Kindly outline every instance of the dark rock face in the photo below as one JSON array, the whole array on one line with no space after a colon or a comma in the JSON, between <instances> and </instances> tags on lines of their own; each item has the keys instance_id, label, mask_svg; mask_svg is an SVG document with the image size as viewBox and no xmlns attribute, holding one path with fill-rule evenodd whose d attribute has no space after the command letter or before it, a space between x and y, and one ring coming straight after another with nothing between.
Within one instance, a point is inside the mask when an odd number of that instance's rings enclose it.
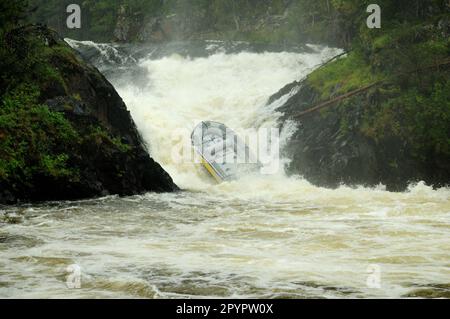
<instances>
[{"instance_id":1,"label":"dark rock face","mask_svg":"<svg viewBox=\"0 0 450 319\"><path fill-rule=\"evenodd\" d=\"M210 25L208 24L207 13L201 10L201 11L190 12L190 14L175 14L167 16L147 17L143 19L140 28L136 29L136 38L141 42L149 42L158 43L176 40L189 39L193 38L195 35L210 31Z\"/></svg>"},{"instance_id":2,"label":"dark rock face","mask_svg":"<svg viewBox=\"0 0 450 319\"><path fill-rule=\"evenodd\" d=\"M116 27L114 31L114 36L116 41L121 42L125 42L128 40L130 29L130 22L127 16L126 8L122 5L119 9L118 11L118 15Z\"/></svg>"},{"instance_id":3,"label":"dark rock face","mask_svg":"<svg viewBox=\"0 0 450 319\"><path fill-rule=\"evenodd\" d=\"M40 102L48 106L49 110L62 113L81 137L90 136L90 138L75 144L68 161L69 167L77 170L78 178L56 178L49 176L33 176L32 187L29 189L22 187L11 189L6 185L0 185L0 203L13 203L19 201L32 201L78 199L116 194L123 196L138 194L146 192L170 192L179 190L165 170L150 157L126 106L114 88L96 68L88 64L55 33L44 27L27 27L25 32L45 41L50 49L56 48L63 53L53 54L50 63L62 76L62 82L53 82L41 83L41 91Z\"/></svg>"},{"instance_id":4,"label":"dark rock face","mask_svg":"<svg viewBox=\"0 0 450 319\"><path fill-rule=\"evenodd\" d=\"M395 136L389 136L381 140L375 140L364 134L361 127L366 109L379 107L380 97L376 89L370 90L338 105L331 106L326 109L296 118L299 113L321 102L320 94L305 81L292 83L273 96L270 101L275 100L297 88L298 92L291 97L278 111L282 112L281 125L287 120L294 120L299 128L289 141L284 152L286 156L292 160L287 169L288 173L304 176L310 182L318 186L334 188L344 184L352 186L362 185L367 186L385 185L389 191L404 191L410 183L422 181L437 187L446 186L450 179L450 167L442 159L436 158L429 154L426 162L421 162L412 156L413 152L406 142Z\"/></svg>"},{"instance_id":5,"label":"dark rock face","mask_svg":"<svg viewBox=\"0 0 450 319\"><path fill-rule=\"evenodd\" d=\"M330 112L329 114L323 115L319 113L308 115L298 121L298 129L289 142L286 152L292 161L288 169L289 173L300 174L316 185L330 187L337 187L340 183L351 184L376 184L375 153L373 145L361 136L355 133L345 137L340 134L340 117L339 113ZM291 98L286 104L279 109L284 115L285 120L315 104L318 99L317 93L305 83L303 83L298 93Z\"/></svg>"}]
</instances>

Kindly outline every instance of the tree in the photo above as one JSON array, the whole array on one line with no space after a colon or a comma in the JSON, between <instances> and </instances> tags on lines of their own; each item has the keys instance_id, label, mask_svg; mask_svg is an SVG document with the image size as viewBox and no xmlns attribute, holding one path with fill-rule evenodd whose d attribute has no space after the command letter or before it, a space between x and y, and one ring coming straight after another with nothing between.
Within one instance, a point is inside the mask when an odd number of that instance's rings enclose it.
<instances>
[{"instance_id":1,"label":"tree","mask_svg":"<svg viewBox=\"0 0 450 319\"><path fill-rule=\"evenodd\" d=\"M14 1L0 1L0 32L3 34L13 27L17 26L20 21L25 18L26 9L28 5L28 0L16 0Z\"/></svg>"}]
</instances>

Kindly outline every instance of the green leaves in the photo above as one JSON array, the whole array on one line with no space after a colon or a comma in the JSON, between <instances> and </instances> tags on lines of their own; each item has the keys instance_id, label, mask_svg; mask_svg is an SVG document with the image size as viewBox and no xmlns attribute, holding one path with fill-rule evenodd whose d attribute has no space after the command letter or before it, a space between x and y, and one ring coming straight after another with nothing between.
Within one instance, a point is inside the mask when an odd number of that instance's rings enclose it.
<instances>
[{"instance_id":1,"label":"green leaves","mask_svg":"<svg viewBox=\"0 0 450 319\"><path fill-rule=\"evenodd\" d=\"M47 176L58 177L74 175L76 172L68 168L69 153L74 144L79 140L78 134L62 114L50 111L48 107L37 103L38 90L33 85L23 85L4 97L0 110L0 178L25 184L30 182L35 174L41 174Z\"/></svg>"},{"instance_id":2,"label":"green leaves","mask_svg":"<svg viewBox=\"0 0 450 319\"><path fill-rule=\"evenodd\" d=\"M16 26L21 20L25 18L25 10L28 4L28 0L17 0L13 1L0 1L0 35L7 31Z\"/></svg>"}]
</instances>

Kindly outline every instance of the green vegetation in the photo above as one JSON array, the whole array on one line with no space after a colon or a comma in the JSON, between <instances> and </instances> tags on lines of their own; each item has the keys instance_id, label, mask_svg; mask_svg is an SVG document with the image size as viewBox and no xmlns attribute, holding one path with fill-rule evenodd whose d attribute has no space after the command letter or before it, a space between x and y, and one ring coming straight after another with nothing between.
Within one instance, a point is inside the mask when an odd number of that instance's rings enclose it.
<instances>
[{"instance_id":1,"label":"green vegetation","mask_svg":"<svg viewBox=\"0 0 450 319\"><path fill-rule=\"evenodd\" d=\"M70 0L30 0L33 13L30 20L34 22L44 23L54 28L62 35L76 39L100 41L110 41L115 38L114 31L118 24L121 16L126 16L133 34L132 39L137 40L137 34L147 20L155 16L164 19L176 17L175 28L182 26L189 28L194 38L199 38L237 40L245 40L264 43L288 43L295 44L301 41L334 41L336 28L339 24L347 22L338 13L337 8L348 10L347 6L336 0L322 0L318 1L300 0L170 0L85 0L79 2L83 13L81 30L70 30L65 25L67 14L65 10L67 5L74 2Z\"/></svg>"},{"instance_id":2,"label":"green vegetation","mask_svg":"<svg viewBox=\"0 0 450 319\"><path fill-rule=\"evenodd\" d=\"M77 101L83 102L81 95L68 92L64 74L71 70L55 67L55 61L68 68L79 63L78 59L67 46L55 44L51 46L40 37L23 34L19 25L26 22L41 22L53 27L64 36L97 41L112 41L115 37L114 31L124 17L129 23L132 41L139 39L139 32L145 23L155 17L170 25L161 28L178 28L171 33L189 29L188 38L248 40L263 43L292 44L316 42L339 46L348 51L347 55L318 69L307 78L307 85L317 93L318 103L374 83L380 84L321 112L323 117L337 111L340 116L340 136L347 140L356 132L380 146L387 145L392 141L401 141L402 152L427 167L446 166L450 157L450 133L448 127L450 116L450 87L449 78L450 36L449 3L445 0L377 0L382 9L382 29L369 29L366 25L368 0L241 0L85 0L81 2L82 14L82 30L68 30L65 25L66 14L65 9L70 0L0 1L0 186L7 185L17 189L32 184L36 176L77 181L80 173L75 163L81 149L87 145L109 145L114 151L128 152L130 147L111 135L99 125L93 124L81 129L59 112L53 111L44 104L48 88L56 88ZM391 158L388 165L399 167L399 159Z\"/></svg>"},{"instance_id":3,"label":"green vegetation","mask_svg":"<svg viewBox=\"0 0 450 319\"><path fill-rule=\"evenodd\" d=\"M79 2L83 13L82 28L78 30L69 30L65 25L67 15L66 10L67 5L74 2L69 0L30 0L30 6L33 10L30 21L49 25L65 36L77 39L85 39L97 41L111 41L114 37L114 31L118 23L120 14L125 15L134 29L135 37L145 19L153 17L170 17L177 16L179 23L195 25L196 32L209 34L213 37L222 37L226 35L230 38L244 38L248 36L257 37L261 32L249 35L245 30L245 25L251 21L268 14L283 14L285 6L283 0L272 0L268 1L254 0L241 1L231 0L170 0L166 1L156 0L87 0Z\"/></svg>"},{"instance_id":4,"label":"green vegetation","mask_svg":"<svg viewBox=\"0 0 450 319\"><path fill-rule=\"evenodd\" d=\"M383 11L382 29L370 29L365 26L365 11L361 10L359 16L356 15L357 10L352 8L353 1L345 1L347 14L354 17L354 25L343 32L354 33L351 43L347 47L350 51L348 55L324 66L311 74L306 81L317 93L321 102L329 99L380 81L380 85L371 88L355 96L342 100L336 107L341 117L341 127L340 134L350 137L357 132L375 142L380 149L386 146L386 154L394 157L395 152L406 154L409 160L413 160L421 166L437 172L444 167L450 156L450 71L450 21L448 12L449 8L445 1L409 1L379 1ZM401 150L387 150L393 141L403 146ZM332 106L322 112L323 117L335 112ZM393 166L398 167L398 163L391 162ZM362 1L361 6L366 6L366 2ZM354 114L360 114L356 119Z\"/></svg>"},{"instance_id":5,"label":"green vegetation","mask_svg":"<svg viewBox=\"0 0 450 319\"><path fill-rule=\"evenodd\" d=\"M118 21L118 14L122 8L130 19L142 21L146 15L158 15L163 13L163 1L157 0L87 0L76 2L69 0L30 0L30 6L32 13L29 18L29 21L35 23L43 23L55 29L63 36L78 39L82 39L98 41L111 41L114 37L114 31ZM66 20L68 15L66 11L67 6L73 3L78 3L82 11L82 28L79 30L71 30L66 27Z\"/></svg>"},{"instance_id":6,"label":"green vegetation","mask_svg":"<svg viewBox=\"0 0 450 319\"><path fill-rule=\"evenodd\" d=\"M383 74L373 73L371 67L360 53L356 51L350 53L347 57L338 59L339 60L319 69L311 74L308 79L309 83L317 90L321 93L322 99L326 99L331 96L336 95L360 88L361 87L376 82L382 78Z\"/></svg>"},{"instance_id":7,"label":"green vegetation","mask_svg":"<svg viewBox=\"0 0 450 319\"><path fill-rule=\"evenodd\" d=\"M163 22L175 18L169 28L175 33L189 29L189 38L201 38L231 40L245 40L264 43L295 44L302 42L319 42L347 48L354 46L356 36L362 46L370 43L370 47L374 49L386 42L390 42L390 36L402 36L393 34L387 36L384 31L395 28L400 32L415 34L410 24L422 21L428 14L439 15L448 14L449 9L445 0L397 0L380 0L376 2L382 9L382 30L368 30L365 24L368 14L365 9L374 1L366 0L186 0L90 0L79 1L82 11L82 28L78 30L71 30L66 27L66 6L74 2L70 0L30 0L30 22L43 23L55 29L64 36L82 40L109 41L115 39L114 31L124 16L128 23L131 40L138 40L140 32L146 21L154 17L160 17Z\"/></svg>"},{"instance_id":8,"label":"green vegetation","mask_svg":"<svg viewBox=\"0 0 450 319\"><path fill-rule=\"evenodd\" d=\"M30 184L36 174L57 178L63 177L76 178L77 174L76 170L69 169L67 164L70 150L79 140L79 135L61 113L52 112L45 106L38 103L39 90L31 84L24 84L7 93L2 98L2 104L0 108L0 182L13 183L18 186L25 186Z\"/></svg>"},{"instance_id":9,"label":"green vegetation","mask_svg":"<svg viewBox=\"0 0 450 319\"><path fill-rule=\"evenodd\" d=\"M107 144L111 145L116 149L123 153L129 152L133 148L129 145L123 143L119 138L115 137L111 137L106 130L99 126L90 126L86 133L82 135L84 136L82 143L87 145L91 144L99 146L103 144Z\"/></svg>"},{"instance_id":10,"label":"green vegetation","mask_svg":"<svg viewBox=\"0 0 450 319\"><path fill-rule=\"evenodd\" d=\"M411 147L413 157L425 163L431 155L442 158L450 158L450 136L448 123L450 123L450 83L447 72L447 78L443 78L438 81L434 81L425 88L419 89L416 87L409 88L396 94L389 93L393 96L384 100L378 109L368 111L366 115L366 119L361 129L364 134L378 141L394 136L398 137Z\"/></svg>"},{"instance_id":11,"label":"green vegetation","mask_svg":"<svg viewBox=\"0 0 450 319\"><path fill-rule=\"evenodd\" d=\"M37 53L42 46L38 45L38 41L24 42L19 45L14 45L10 42L9 33L19 22L26 5L25 0L15 2L2 2L2 11L0 37L1 42L0 51L0 64L1 74L0 87L1 91L0 118L0 184L12 183L17 186L29 184L36 173L57 177L76 174L65 167L68 157L64 152L63 145L69 144L76 140L77 134L61 114L49 111L47 107L38 103L40 93L39 88L34 82L39 78L43 81L60 80L60 76L56 70L47 64L43 63L44 56Z\"/></svg>"},{"instance_id":12,"label":"green vegetation","mask_svg":"<svg viewBox=\"0 0 450 319\"><path fill-rule=\"evenodd\" d=\"M70 95L65 82L64 69L55 66L54 59L62 59L71 63L78 63L77 58L69 47L57 44L51 46L42 39L19 28L20 20L27 5L25 1L2 3L2 13L7 13L1 16L0 43L0 189L5 189L19 194L27 189L33 189L33 185L41 179L60 180L66 183L79 181L80 169L77 160L83 156L82 151L86 146L107 144L112 149L124 153L130 151L130 147L111 135L99 125L93 124L87 127L77 127L61 112L52 111L48 106L43 104L47 88L60 88L63 94ZM80 94L74 94L73 99L81 101ZM73 106L67 105L67 111Z\"/></svg>"}]
</instances>

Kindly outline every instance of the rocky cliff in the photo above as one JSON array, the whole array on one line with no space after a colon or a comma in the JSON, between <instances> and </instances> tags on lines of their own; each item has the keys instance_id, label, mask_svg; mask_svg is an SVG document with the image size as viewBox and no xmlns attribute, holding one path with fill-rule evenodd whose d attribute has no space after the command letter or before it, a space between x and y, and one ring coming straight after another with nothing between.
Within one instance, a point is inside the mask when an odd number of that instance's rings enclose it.
<instances>
[{"instance_id":1,"label":"rocky cliff","mask_svg":"<svg viewBox=\"0 0 450 319\"><path fill-rule=\"evenodd\" d=\"M386 185L389 190L404 191L410 183L423 181L436 187L448 186L450 182L450 38L450 22L445 9L450 7L437 1L429 1L422 11L395 11L390 24L379 30L372 30L362 27L354 40L350 53L323 66L301 81L288 85L270 99L274 100L290 92L294 92L291 97L279 110L283 115L280 126L290 119L297 124L298 129L287 145L285 152L292 161L288 167L289 173L302 175L315 184L328 187L335 187L341 184L374 186L380 184ZM398 26L398 20L404 21Z\"/></svg>"},{"instance_id":2,"label":"rocky cliff","mask_svg":"<svg viewBox=\"0 0 450 319\"><path fill-rule=\"evenodd\" d=\"M7 91L3 94L0 112L0 203L23 201L77 199L115 194L122 195L132 195L150 191L163 192L176 191L177 187L167 173L149 155L124 103L113 87L96 68L87 63L54 32L42 26L27 26L10 31L5 37L4 49L16 58L7 69L13 71L15 62L22 63L22 73L16 72L7 83Z\"/></svg>"},{"instance_id":3,"label":"rocky cliff","mask_svg":"<svg viewBox=\"0 0 450 319\"><path fill-rule=\"evenodd\" d=\"M331 42L337 45L345 42L349 35L339 31L342 23L347 22L334 8L330 1L290 0L250 0L244 1L226 0L184 0L162 1L94 0L86 0L80 4L82 16L82 29L68 29L65 23L67 16L65 8L73 2L69 0L30 0L31 15L28 20L33 23L43 23L55 29L65 37L81 40L91 40L97 42L161 42L177 40L240 40L267 44L292 45L307 42Z\"/></svg>"}]
</instances>

